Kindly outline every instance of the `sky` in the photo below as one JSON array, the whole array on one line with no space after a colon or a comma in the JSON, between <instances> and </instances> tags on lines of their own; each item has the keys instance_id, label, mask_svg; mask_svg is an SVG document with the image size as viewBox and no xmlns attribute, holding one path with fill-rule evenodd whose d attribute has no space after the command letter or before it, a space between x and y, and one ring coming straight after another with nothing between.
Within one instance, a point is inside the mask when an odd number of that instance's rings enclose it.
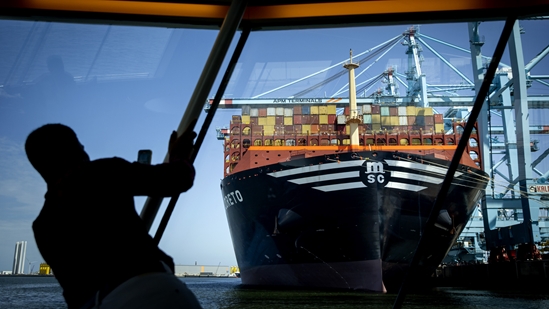
<instances>
[{"instance_id":1,"label":"sky","mask_svg":"<svg viewBox=\"0 0 549 309\"><path fill-rule=\"evenodd\" d=\"M47 185L27 161L23 147L26 136L34 129L46 123L63 123L72 127L92 159L117 156L134 162L140 149L153 150L153 164L162 162L166 153L169 134L178 126L217 34L215 30L180 29L32 22L0 20L0 271L12 269L14 250L16 241L28 241L25 272L31 267L36 271L43 260L36 247L31 227L42 206ZM396 26L255 32L251 34L225 94L226 98L243 98L252 97L323 69L348 58L350 48L357 54L399 35L410 26ZM197 175L193 189L181 195L160 244L161 249L173 257L176 264L223 265L237 265L219 187L223 174L223 143L217 140L215 128L227 126L231 117L238 110L219 110L209 130L195 163ZM47 70L46 59L51 55L61 55L67 72L74 76L76 90L67 93L63 91L41 94L29 90ZM549 44L544 32L549 28L547 21L523 21L524 58L526 63ZM468 49L467 24L427 24L420 26L420 32ZM462 79L424 48L424 70L429 84L459 83ZM399 44L361 76L366 79L377 75L390 66L403 74L407 66L405 47ZM468 54L434 43L428 43L471 79L471 62ZM483 54L491 55L503 26L502 22L481 23L481 33L485 39ZM287 97L330 76L329 72L272 93L267 97ZM309 96L329 96L348 81L346 76L316 91ZM549 74L549 60L545 59L531 71L538 75ZM534 83L528 93L548 93L546 86ZM136 197L136 211L140 212L146 198ZM549 142L539 143L542 149L549 149ZM540 123L544 120L533 115L532 120ZM404 95L405 87L400 84L400 93ZM216 89L215 85L210 95L213 99ZM200 126L206 114L201 113ZM159 216L151 232L155 232ZM508 57L502 60L509 65Z\"/></svg>"}]
</instances>

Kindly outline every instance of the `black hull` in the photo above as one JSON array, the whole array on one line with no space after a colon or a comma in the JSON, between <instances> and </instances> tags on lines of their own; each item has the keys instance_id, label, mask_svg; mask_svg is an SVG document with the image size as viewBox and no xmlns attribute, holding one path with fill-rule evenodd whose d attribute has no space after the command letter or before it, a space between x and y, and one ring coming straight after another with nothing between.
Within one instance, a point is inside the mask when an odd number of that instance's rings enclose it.
<instances>
[{"instance_id":1,"label":"black hull","mask_svg":"<svg viewBox=\"0 0 549 309\"><path fill-rule=\"evenodd\" d=\"M379 152L346 153L337 155L340 162L323 156L289 161L239 172L225 178L221 185L230 230L243 284L273 286L301 286L306 287L356 289L383 292L397 289L416 249L417 244L447 170L448 161L399 153L378 151ZM442 260L468 221L485 186L487 176L484 172L460 165L447 196L445 206L440 214L428 248L421 260L417 278L428 277Z\"/></svg>"}]
</instances>

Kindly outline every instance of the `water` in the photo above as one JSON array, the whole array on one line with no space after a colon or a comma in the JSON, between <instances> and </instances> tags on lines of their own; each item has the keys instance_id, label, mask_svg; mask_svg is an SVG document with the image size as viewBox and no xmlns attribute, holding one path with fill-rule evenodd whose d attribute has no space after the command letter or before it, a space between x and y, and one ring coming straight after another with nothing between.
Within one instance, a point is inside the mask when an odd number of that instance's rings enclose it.
<instances>
[{"instance_id":1,"label":"water","mask_svg":"<svg viewBox=\"0 0 549 309\"><path fill-rule=\"evenodd\" d=\"M201 303L204 309L257 309L280 308L290 309L305 308L332 308L336 309L349 308L391 308L396 295L392 294L370 294L359 292L344 292L309 290L273 290L242 287L240 279L200 278L181 278L195 294ZM457 289L439 289L419 294L407 295L403 308L412 309L436 308L455 309L476 308L497 309L536 309L549 308L549 293L545 292L505 291L481 291ZM55 279L50 277L7 277L0 277L0 309L15 309L19 308L34 309L66 308L61 293L61 289Z\"/></svg>"}]
</instances>

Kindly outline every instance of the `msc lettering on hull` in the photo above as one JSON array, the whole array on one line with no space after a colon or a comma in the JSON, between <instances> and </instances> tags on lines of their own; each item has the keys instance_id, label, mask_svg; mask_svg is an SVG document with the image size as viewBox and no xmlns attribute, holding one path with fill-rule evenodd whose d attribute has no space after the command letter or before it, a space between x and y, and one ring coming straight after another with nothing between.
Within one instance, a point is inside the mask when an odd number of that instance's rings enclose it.
<instances>
[{"instance_id":1,"label":"msc lettering on hull","mask_svg":"<svg viewBox=\"0 0 549 309\"><path fill-rule=\"evenodd\" d=\"M385 164L382 162L377 162L365 161L362 167L360 176L363 183L368 187L380 187L384 186L389 182L389 178L390 174L385 172Z\"/></svg>"}]
</instances>

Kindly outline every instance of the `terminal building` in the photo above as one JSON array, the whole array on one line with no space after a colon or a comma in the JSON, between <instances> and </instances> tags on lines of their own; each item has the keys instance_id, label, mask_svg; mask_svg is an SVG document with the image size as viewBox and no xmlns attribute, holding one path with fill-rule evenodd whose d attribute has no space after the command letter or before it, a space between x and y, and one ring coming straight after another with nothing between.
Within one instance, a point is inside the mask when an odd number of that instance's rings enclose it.
<instances>
[{"instance_id":1,"label":"terminal building","mask_svg":"<svg viewBox=\"0 0 549 309\"><path fill-rule=\"evenodd\" d=\"M235 273L239 272L238 267L233 266L219 265L196 265L175 265L175 275L182 277L189 276L218 277L227 277Z\"/></svg>"}]
</instances>

